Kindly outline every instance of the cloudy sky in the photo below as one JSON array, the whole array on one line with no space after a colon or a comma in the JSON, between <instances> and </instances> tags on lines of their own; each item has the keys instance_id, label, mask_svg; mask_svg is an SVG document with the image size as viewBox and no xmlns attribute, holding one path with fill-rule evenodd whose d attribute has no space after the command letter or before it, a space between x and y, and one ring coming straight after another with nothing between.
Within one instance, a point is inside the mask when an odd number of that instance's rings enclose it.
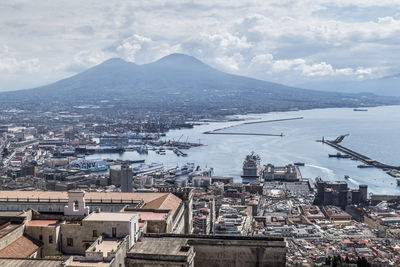
<instances>
[{"instance_id":1,"label":"cloudy sky","mask_svg":"<svg viewBox=\"0 0 400 267\"><path fill-rule=\"evenodd\" d=\"M400 0L280 0L272 1L258 0L194 1L172 0L133 1L87 0L83 1L65 0L52 1L44 0L13 0L0 2L0 90L9 90L33 87L49 83L72 75L113 57L120 57L139 64L147 63L174 52L185 53L196 57L214 67L229 72L292 85L321 80L361 80L400 73Z\"/></svg>"}]
</instances>

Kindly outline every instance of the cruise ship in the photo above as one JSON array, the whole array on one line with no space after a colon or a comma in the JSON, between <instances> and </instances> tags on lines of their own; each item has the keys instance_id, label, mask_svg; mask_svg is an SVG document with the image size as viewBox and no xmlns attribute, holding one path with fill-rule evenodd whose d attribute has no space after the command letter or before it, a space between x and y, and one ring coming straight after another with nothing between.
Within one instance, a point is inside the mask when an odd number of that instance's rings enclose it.
<instances>
[{"instance_id":1,"label":"cruise ship","mask_svg":"<svg viewBox=\"0 0 400 267\"><path fill-rule=\"evenodd\" d=\"M247 155L243 163L243 172L242 179L249 180L258 180L260 176L260 171L261 167L260 162L260 156L253 153L249 154L251 155Z\"/></svg>"},{"instance_id":2,"label":"cruise ship","mask_svg":"<svg viewBox=\"0 0 400 267\"><path fill-rule=\"evenodd\" d=\"M70 167L84 170L89 170L93 172L105 171L108 170L109 166L107 162L105 160L97 159L79 159L74 161L73 160L70 164Z\"/></svg>"}]
</instances>

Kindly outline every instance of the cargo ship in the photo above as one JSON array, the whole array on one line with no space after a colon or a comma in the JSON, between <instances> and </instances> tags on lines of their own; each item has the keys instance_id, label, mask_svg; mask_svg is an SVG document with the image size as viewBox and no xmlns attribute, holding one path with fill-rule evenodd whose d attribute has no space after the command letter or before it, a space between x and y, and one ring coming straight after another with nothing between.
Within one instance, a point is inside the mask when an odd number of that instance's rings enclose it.
<instances>
[{"instance_id":1,"label":"cargo ship","mask_svg":"<svg viewBox=\"0 0 400 267\"><path fill-rule=\"evenodd\" d=\"M73 168L84 170L89 170L93 172L97 172L104 171L108 170L109 166L107 162L105 160L99 159L79 159L74 161L73 160L70 164L70 167Z\"/></svg>"}]
</instances>

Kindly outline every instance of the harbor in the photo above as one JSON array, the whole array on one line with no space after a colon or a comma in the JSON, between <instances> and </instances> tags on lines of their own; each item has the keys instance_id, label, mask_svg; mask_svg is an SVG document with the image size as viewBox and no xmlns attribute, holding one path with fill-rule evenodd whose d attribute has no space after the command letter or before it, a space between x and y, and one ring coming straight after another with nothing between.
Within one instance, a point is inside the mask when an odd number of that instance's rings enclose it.
<instances>
[{"instance_id":1,"label":"harbor","mask_svg":"<svg viewBox=\"0 0 400 267\"><path fill-rule=\"evenodd\" d=\"M357 168L357 166L364 163L358 160L329 158L328 154L344 153L328 145L321 148L321 144L314 141L329 133L333 136L338 136L345 132L351 133L352 138L345 139L342 145L369 156L387 164L395 166L400 155L400 145L390 140L396 140L398 131L400 131L400 121L396 113L399 107L387 107L369 108L369 112L354 112L351 108L311 110L264 114L257 114L257 119L264 121L292 117L304 117L303 119L266 123L242 125L230 130L236 132L252 132L256 133L281 132L285 134L285 138L238 135L211 135L202 133L239 124L238 121L213 122L196 126L190 129L170 130L163 139L185 143L188 136L189 142L202 144L201 146L193 147L188 150L180 149L183 153L187 153L187 157L178 156L171 150L166 149L166 155L157 154L156 150L148 149L146 153L140 153L134 150L121 153L88 154L85 158L97 158L119 160L145 160L146 163L161 162L166 166L181 166L188 162L194 162L197 166L214 166L214 175L232 177L235 182L241 182L243 156L253 151L257 151L261 157L280 165L297 162L306 163L301 168L303 177L310 178L321 177L327 180L344 180L345 175L352 177L347 181L352 187L360 184L368 184L370 192L381 193L400 194L400 188L396 186L396 182L390 174L377 168ZM251 114L236 117L243 121L254 121L255 115ZM381 117L389 118L394 123L388 124L382 122ZM340 129L333 130L333 125L340 125ZM377 128L368 128L372 122ZM374 145L373 147L364 145L367 143Z\"/></svg>"},{"instance_id":2,"label":"harbor","mask_svg":"<svg viewBox=\"0 0 400 267\"><path fill-rule=\"evenodd\" d=\"M346 158L350 158L358 160L365 163L361 165L357 165L358 168L373 168L373 167L384 170L388 174L395 178L400 177L400 173L397 171L400 171L400 166L395 166L383 163L353 150L343 146L339 144L343 141L343 140L349 134L342 135L333 140L327 140L322 137L322 143L326 144L334 148L339 151L336 155L329 154L329 157ZM341 154L340 152L344 153L346 154Z\"/></svg>"}]
</instances>

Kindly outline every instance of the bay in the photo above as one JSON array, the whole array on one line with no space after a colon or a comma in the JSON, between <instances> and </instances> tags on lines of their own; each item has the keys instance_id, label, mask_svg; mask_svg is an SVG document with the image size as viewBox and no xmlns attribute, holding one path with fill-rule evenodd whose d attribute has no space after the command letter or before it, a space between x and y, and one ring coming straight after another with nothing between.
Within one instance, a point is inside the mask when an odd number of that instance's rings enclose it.
<instances>
[{"instance_id":1,"label":"bay","mask_svg":"<svg viewBox=\"0 0 400 267\"><path fill-rule=\"evenodd\" d=\"M178 157L171 151L167 151L167 155L159 155L151 151L146 155L140 155L135 152L126 152L122 154L103 154L91 155L90 158L137 159L145 159L147 163L154 162L162 162L166 166L172 166L181 165L187 162L193 162L202 167L213 167L215 176L232 176L236 182L241 182L242 164L245 156L253 151L260 155L262 164L286 165L295 162L305 162L305 166L300 168L303 177L313 179L318 176L325 180L345 180L344 175L351 176L347 181L350 187L357 188L359 184L367 184L370 192L377 194L400 194L400 187L397 187L396 179L388 175L382 170L373 168L361 169L356 167L363 162L346 159L329 158L327 154L336 154L336 150L315 140L323 138L334 139L341 134L349 134L341 144L360 153L387 164L400 166L400 106L385 106L380 107L368 108L367 112L355 111L351 108L339 108L319 109L259 114L251 114L235 116L250 122L301 117L304 119L260 123L254 124L242 124L244 121L214 122L189 129L173 130L167 133L165 139L170 139L193 142L199 142L205 145L187 150L188 157ZM203 134L204 132L237 125L222 132L282 134L285 136L213 135Z\"/></svg>"}]
</instances>

